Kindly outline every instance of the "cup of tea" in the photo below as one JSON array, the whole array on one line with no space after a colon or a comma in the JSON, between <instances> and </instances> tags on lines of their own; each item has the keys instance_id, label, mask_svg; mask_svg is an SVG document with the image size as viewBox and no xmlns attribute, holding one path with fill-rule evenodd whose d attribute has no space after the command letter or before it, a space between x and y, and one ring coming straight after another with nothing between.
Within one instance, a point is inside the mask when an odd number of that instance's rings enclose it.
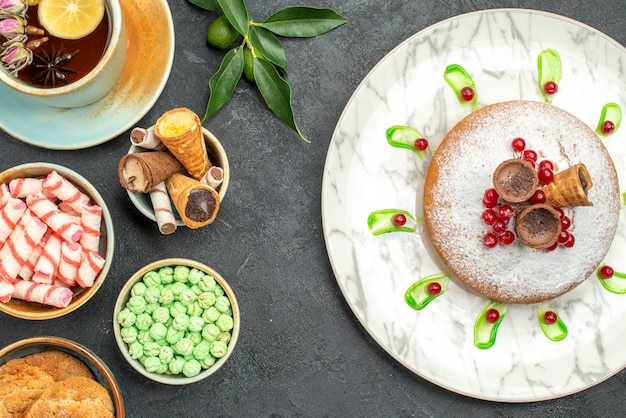
<instances>
[{"instance_id":1,"label":"cup of tea","mask_svg":"<svg viewBox=\"0 0 626 418\"><path fill-rule=\"evenodd\" d=\"M126 54L127 39L120 0L101 0L101 4L93 1L93 9L82 11L55 9L54 0L44 0L33 6L22 0L5 0L0 6L5 5L8 10L2 10L3 18L0 22L0 81L20 93L41 104L53 107L70 108L85 106L100 99L110 92L122 73ZM91 21L87 23L83 12L91 14Z\"/></svg>"}]
</instances>

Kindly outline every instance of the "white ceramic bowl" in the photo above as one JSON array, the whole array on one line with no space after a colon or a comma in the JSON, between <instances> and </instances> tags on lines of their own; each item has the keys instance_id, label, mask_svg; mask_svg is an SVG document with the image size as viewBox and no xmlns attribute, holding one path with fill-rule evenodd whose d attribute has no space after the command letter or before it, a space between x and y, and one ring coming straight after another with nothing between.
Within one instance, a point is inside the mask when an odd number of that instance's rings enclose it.
<instances>
[{"instance_id":1,"label":"white ceramic bowl","mask_svg":"<svg viewBox=\"0 0 626 418\"><path fill-rule=\"evenodd\" d=\"M240 311L235 294L224 278L211 268L196 261L180 258L169 258L153 262L145 266L132 275L121 290L115 304L113 316L113 326L116 342L123 356L136 371L150 380L169 385L184 385L194 383L207 378L217 372L229 359L237 343L240 330ZM118 320L119 313L127 306L134 285L143 280L145 274L151 271L157 271L161 268L169 266L186 266L192 269L197 269L213 277L223 290L229 300L232 313L233 326L230 332L230 337L225 354L221 357L216 359L215 363L194 376L187 377L183 374L172 374L149 372L139 360L132 357L129 350L129 345L123 340L122 328Z\"/></svg>"}]
</instances>

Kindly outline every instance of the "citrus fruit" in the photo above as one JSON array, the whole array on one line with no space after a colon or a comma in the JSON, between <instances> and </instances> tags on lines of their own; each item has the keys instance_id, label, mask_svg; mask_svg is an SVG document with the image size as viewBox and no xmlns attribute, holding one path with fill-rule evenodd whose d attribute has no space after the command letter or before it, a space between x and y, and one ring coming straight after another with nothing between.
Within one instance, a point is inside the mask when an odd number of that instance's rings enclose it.
<instances>
[{"instance_id":1,"label":"citrus fruit","mask_svg":"<svg viewBox=\"0 0 626 418\"><path fill-rule=\"evenodd\" d=\"M38 7L38 17L41 24L50 34L58 38L65 39L78 39L90 34L100 23L104 15L105 7L104 0L41 0Z\"/></svg>"},{"instance_id":2,"label":"citrus fruit","mask_svg":"<svg viewBox=\"0 0 626 418\"><path fill-rule=\"evenodd\" d=\"M230 23L225 15L222 15L215 19L209 26L207 33L207 42L209 46L218 49L225 49L231 46L237 38L239 34Z\"/></svg>"},{"instance_id":3,"label":"citrus fruit","mask_svg":"<svg viewBox=\"0 0 626 418\"><path fill-rule=\"evenodd\" d=\"M255 82L253 68L254 62L254 58L249 48L244 48L244 64L243 73L246 79L250 82L254 83Z\"/></svg>"}]
</instances>

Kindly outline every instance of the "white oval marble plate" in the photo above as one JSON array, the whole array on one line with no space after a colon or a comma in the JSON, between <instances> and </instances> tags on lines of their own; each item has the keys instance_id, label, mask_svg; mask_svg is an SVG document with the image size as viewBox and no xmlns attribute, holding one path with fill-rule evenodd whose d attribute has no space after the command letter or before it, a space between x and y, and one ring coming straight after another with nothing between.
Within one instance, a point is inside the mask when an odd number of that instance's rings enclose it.
<instances>
[{"instance_id":1,"label":"white oval marble plate","mask_svg":"<svg viewBox=\"0 0 626 418\"><path fill-rule=\"evenodd\" d=\"M499 330L495 346L483 351L473 345L474 320L488 300L452 284L449 290L421 311L412 310L404 301L404 293L411 284L425 276L442 270L418 233L395 233L373 236L367 226L367 216L374 210L394 208L416 211L416 189L423 186L426 164L409 151L390 147L385 138L385 130L392 125L413 125L436 147L447 131L471 110L461 106L442 77L446 65L460 63L476 81L480 106L513 99L538 100L536 57L545 48L557 49L563 61L563 78L553 104L571 112L595 129L603 104L614 101L626 109L626 49L612 39L584 24L554 14L520 9L497 9L462 15L431 26L403 42L378 63L358 87L341 116L329 147L322 187L322 219L327 248L336 279L350 307L366 330L391 356L419 376L449 390L480 399L510 402L524 402L550 399L581 391L610 377L626 366L626 325L626 297L607 292L594 276L567 294L550 302L570 329L567 339L552 343L542 333L536 320L536 305L512 305ZM618 169L621 192L626 191L626 131L625 126L604 141ZM621 212L618 233L606 259L618 271L626 271L626 262L618 255L626 253L626 209Z\"/></svg>"},{"instance_id":2,"label":"white oval marble plate","mask_svg":"<svg viewBox=\"0 0 626 418\"><path fill-rule=\"evenodd\" d=\"M58 150L71 150L88 148L105 142L116 137L133 126L151 109L165 87L169 76L174 56L174 29L171 13L166 0L121 0L122 11L126 26L128 42L127 58L120 79L108 94L100 100L90 105L70 109L49 107L35 102L17 93L0 82L0 128L21 141L42 148Z\"/></svg>"}]
</instances>

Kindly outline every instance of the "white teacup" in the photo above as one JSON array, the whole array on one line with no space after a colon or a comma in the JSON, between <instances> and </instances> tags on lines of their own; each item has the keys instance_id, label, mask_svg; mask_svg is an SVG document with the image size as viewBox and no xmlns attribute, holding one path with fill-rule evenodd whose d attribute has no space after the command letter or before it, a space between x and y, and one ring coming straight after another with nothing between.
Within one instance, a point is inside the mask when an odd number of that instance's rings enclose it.
<instances>
[{"instance_id":1,"label":"white teacup","mask_svg":"<svg viewBox=\"0 0 626 418\"><path fill-rule=\"evenodd\" d=\"M126 56L127 43L125 26L122 16L122 9L119 0L104 0L110 20L110 39L102 57L96 66L88 73L78 80L70 84L52 88L43 88L34 86L17 78L0 65L0 81L17 91L31 98L38 103L53 107L67 108L80 107L90 104L104 97L113 87L120 77Z\"/></svg>"}]
</instances>

